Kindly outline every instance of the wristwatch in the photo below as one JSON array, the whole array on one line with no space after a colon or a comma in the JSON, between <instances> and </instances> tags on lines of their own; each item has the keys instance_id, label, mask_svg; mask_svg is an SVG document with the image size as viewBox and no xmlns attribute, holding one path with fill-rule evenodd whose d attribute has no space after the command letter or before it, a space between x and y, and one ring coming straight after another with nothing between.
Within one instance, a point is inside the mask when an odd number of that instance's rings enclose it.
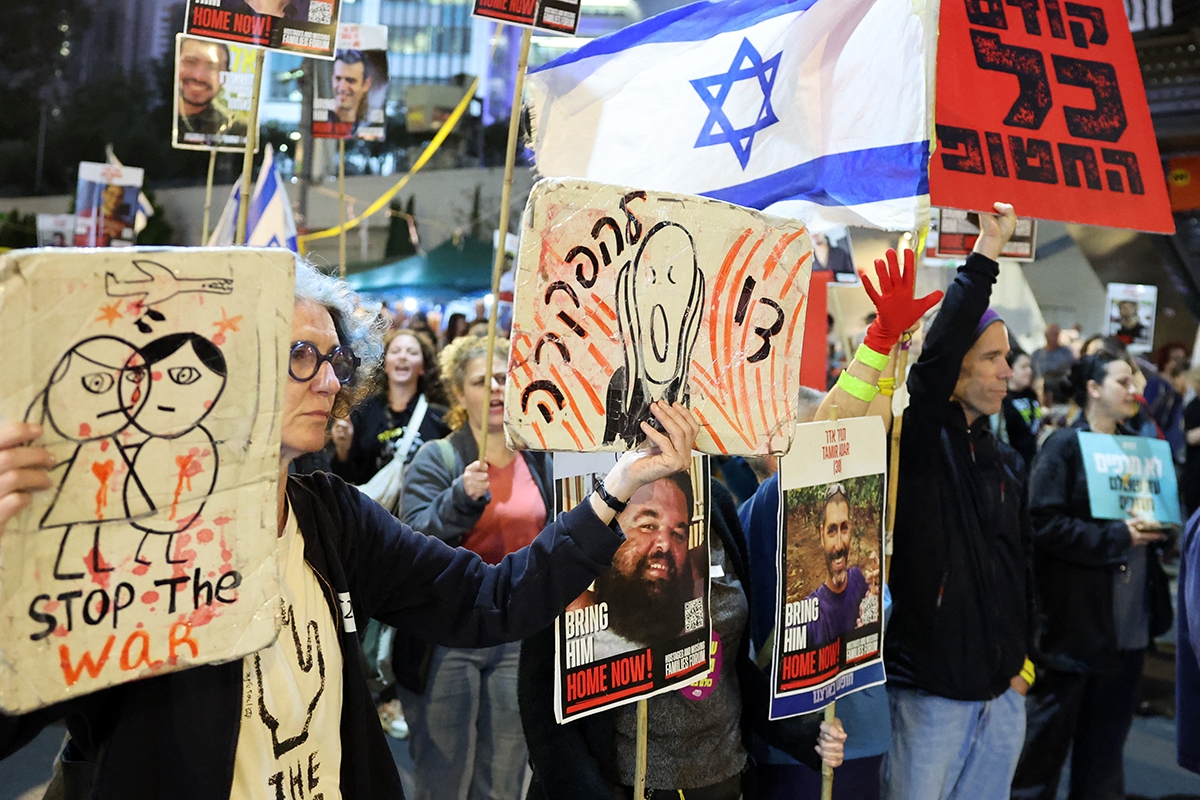
<instances>
[{"instance_id":1,"label":"wristwatch","mask_svg":"<svg viewBox=\"0 0 1200 800\"><path fill-rule=\"evenodd\" d=\"M609 492L604 485L603 480L596 480L594 486L594 490L602 501L616 513L620 515L626 508L628 503L618 499Z\"/></svg>"}]
</instances>

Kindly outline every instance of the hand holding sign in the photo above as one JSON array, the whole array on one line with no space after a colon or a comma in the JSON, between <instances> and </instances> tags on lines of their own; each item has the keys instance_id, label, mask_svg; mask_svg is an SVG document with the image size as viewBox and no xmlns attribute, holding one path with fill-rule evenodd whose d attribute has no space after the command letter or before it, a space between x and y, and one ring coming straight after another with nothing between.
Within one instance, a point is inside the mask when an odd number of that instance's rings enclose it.
<instances>
[{"instance_id":1,"label":"hand holding sign","mask_svg":"<svg viewBox=\"0 0 1200 800\"><path fill-rule=\"evenodd\" d=\"M1166 536L1163 528L1157 524L1139 517L1132 516L1125 521L1133 547L1146 545L1165 540Z\"/></svg>"},{"instance_id":2,"label":"hand holding sign","mask_svg":"<svg viewBox=\"0 0 1200 800\"><path fill-rule=\"evenodd\" d=\"M620 500L628 500L638 488L688 468L699 427L693 412L681 403L654 402L649 409L662 426L661 431L644 421L640 426L651 444L647 449L626 452L605 478L605 485L610 493Z\"/></svg>"},{"instance_id":3,"label":"hand holding sign","mask_svg":"<svg viewBox=\"0 0 1200 800\"><path fill-rule=\"evenodd\" d=\"M0 536L8 521L31 503L31 493L48 489L53 485L47 471L56 465L53 455L46 448L28 446L42 435L41 425L22 423L0 425Z\"/></svg>"},{"instance_id":4,"label":"hand holding sign","mask_svg":"<svg viewBox=\"0 0 1200 800\"><path fill-rule=\"evenodd\" d=\"M993 260L997 259L1016 229L1017 219L1013 205L996 201L994 207L998 214L979 213L980 235L972 251L981 254Z\"/></svg>"}]
</instances>

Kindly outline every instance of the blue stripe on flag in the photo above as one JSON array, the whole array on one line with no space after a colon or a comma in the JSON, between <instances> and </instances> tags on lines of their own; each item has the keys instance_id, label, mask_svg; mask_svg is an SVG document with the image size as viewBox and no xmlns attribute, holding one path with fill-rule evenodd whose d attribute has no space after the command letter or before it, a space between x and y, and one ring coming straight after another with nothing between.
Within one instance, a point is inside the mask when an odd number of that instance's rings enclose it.
<instances>
[{"instance_id":1,"label":"blue stripe on flag","mask_svg":"<svg viewBox=\"0 0 1200 800\"><path fill-rule=\"evenodd\" d=\"M848 206L928 194L928 180L929 142L917 142L827 155L745 183L701 193L707 197L761 210L775 203L788 200L806 200L822 206Z\"/></svg>"},{"instance_id":2,"label":"blue stripe on flag","mask_svg":"<svg viewBox=\"0 0 1200 800\"><path fill-rule=\"evenodd\" d=\"M644 44L676 42L702 42L724 32L741 30L781 15L806 11L819 0L726 0L719 2L702 1L670 10L587 43L575 50L528 72L532 74L560 67L589 58L613 54Z\"/></svg>"},{"instance_id":3,"label":"blue stripe on flag","mask_svg":"<svg viewBox=\"0 0 1200 800\"><path fill-rule=\"evenodd\" d=\"M262 191L252 199L247 224L247 241L250 235L261 219L266 208L274 198L277 190L277 182L276 171L272 162L265 176L260 176L262 180Z\"/></svg>"}]
</instances>

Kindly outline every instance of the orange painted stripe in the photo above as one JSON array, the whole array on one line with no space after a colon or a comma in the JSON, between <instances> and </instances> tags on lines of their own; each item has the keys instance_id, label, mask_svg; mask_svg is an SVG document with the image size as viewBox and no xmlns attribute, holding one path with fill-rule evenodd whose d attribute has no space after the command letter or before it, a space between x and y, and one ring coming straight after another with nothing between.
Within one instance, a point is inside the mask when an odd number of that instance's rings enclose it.
<instances>
[{"instance_id":1,"label":"orange painted stripe","mask_svg":"<svg viewBox=\"0 0 1200 800\"><path fill-rule=\"evenodd\" d=\"M617 318L615 311L594 292L591 293L591 298L596 307L612 320L615 322Z\"/></svg>"},{"instance_id":2,"label":"orange painted stripe","mask_svg":"<svg viewBox=\"0 0 1200 800\"><path fill-rule=\"evenodd\" d=\"M780 419L777 403L778 387L780 386L776 382L776 365L780 359L772 358L770 369L770 384L774 390L771 393L771 404L773 419L777 424ZM786 383L782 388L785 393L790 390Z\"/></svg>"},{"instance_id":3,"label":"orange painted stripe","mask_svg":"<svg viewBox=\"0 0 1200 800\"><path fill-rule=\"evenodd\" d=\"M605 334L607 338L612 338L612 330L605 322L602 316L593 308L589 306L584 309L586 313Z\"/></svg>"},{"instance_id":4,"label":"orange painted stripe","mask_svg":"<svg viewBox=\"0 0 1200 800\"><path fill-rule=\"evenodd\" d=\"M601 367L602 366L606 372L610 374L614 371L607 359L605 359L593 342L588 342L588 348L589 352Z\"/></svg>"},{"instance_id":5,"label":"orange painted stripe","mask_svg":"<svg viewBox=\"0 0 1200 800\"><path fill-rule=\"evenodd\" d=\"M580 384L589 398L595 411L602 416L605 416L606 412L603 404L590 384L584 377L580 375L578 370L573 370Z\"/></svg>"},{"instance_id":6,"label":"orange painted stripe","mask_svg":"<svg viewBox=\"0 0 1200 800\"><path fill-rule=\"evenodd\" d=\"M725 310L724 331L723 339L728 348L729 342L733 329L733 320L738 298L730 297L730 301ZM740 286L751 262L764 240L759 238L754 244L735 277L732 285L736 288ZM729 368L724 371L735 416L741 416L738 406L738 398L735 387L733 369ZM749 407L748 394L743 381L741 399L748 413ZM744 356L745 333L749 326L747 324L743 331L743 349L739 352ZM728 357L734 355L728 352L724 355ZM732 362L727 365L732 368Z\"/></svg>"},{"instance_id":7,"label":"orange painted stripe","mask_svg":"<svg viewBox=\"0 0 1200 800\"><path fill-rule=\"evenodd\" d=\"M594 445L595 443L595 438L588 427L582 414L568 386L556 366L551 365L550 370L567 400L570 407L585 434Z\"/></svg>"},{"instance_id":8,"label":"orange painted stripe","mask_svg":"<svg viewBox=\"0 0 1200 800\"><path fill-rule=\"evenodd\" d=\"M569 420L563 419L563 427L571 437L575 443L578 449L583 450L584 448L579 438L570 424Z\"/></svg>"},{"instance_id":9,"label":"orange painted stripe","mask_svg":"<svg viewBox=\"0 0 1200 800\"><path fill-rule=\"evenodd\" d=\"M795 239L802 235L806 231L802 230L783 236L779 241L764 264L763 281L766 282L786 250Z\"/></svg>"},{"instance_id":10,"label":"orange painted stripe","mask_svg":"<svg viewBox=\"0 0 1200 800\"><path fill-rule=\"evenodd\" d=\"M729 416L717 397L713 395L711 391L702 386L701 389L706 394L730 426L746 444L748 447L752 447L752 441L748 439L738 424L732 419Z\"/></svg>"},{"instance_id":11,"label":"orange painted stripe","mask_svg":"<svg viewBox=\"0 0 1200 800\"><path fill-rule=\"evenodd\" d=\"M812 254L810 252L802 255L797 261L790 272L788 277L783 286L780 293L781 297L786 296L789 291L801 265L808 261Z\"/></svg>"},{"instance_id":12,"label":"orange painted stripe","mask_svg":"<svg viewBox=\"0 0 1200 800\"><path fill-rule=\"evenodd\" d=\"M710 436L717 447L722 453L728 453L727 449L712 429L713 428L701 412L697 411L695 413L700 420L703 426L707 429Z\"/></svg>"},{"instance_id":13,"label":"orange painted stripe","mask_svg":"<svg viewBox=\"0 0 1200 800\"><path fill-rule=\"evenodd\" d=\"M744 243L752 233L752 229L746 229L738 238L728 252L714 280L712 299L710 305L711 311L709 316L711 321L709 327L711 350L715 357L718 352L717 345L717 331L715 322L719 315L719 296L722 291L730 269Z\"/></svg>"},{"instance_id":14,"label":"orange painted stripe","mask_svg":"<svg viewBox=\"0 0 1200 800\"><path fill-rule=\"evenodd\" d=\"M531 422L531 426L540 443L543 450L546 449L545 439L539 425L536 420Z\"/></svg>"},{"instance_id":15,"label":"orange painted stripe","mask_svg":"<svg viewBox=\"0 0 1200 800\"><path fill-rule=\"evenodd\" d=\"M772 421L767 416L764 402L763 401L763 389L761 379L763 370L759 369L755 373L755 378L758 395L758 402L759 410L764 426L764 432L769 432L772 427Z\"/></svg>"}]
</instances>

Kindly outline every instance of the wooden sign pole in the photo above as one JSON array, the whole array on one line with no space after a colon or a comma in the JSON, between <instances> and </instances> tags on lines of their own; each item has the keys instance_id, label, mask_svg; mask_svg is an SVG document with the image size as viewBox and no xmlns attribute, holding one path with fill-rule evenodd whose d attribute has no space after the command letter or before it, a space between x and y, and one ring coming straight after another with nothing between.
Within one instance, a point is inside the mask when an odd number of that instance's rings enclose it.
<instances>
[{"instance_id":1,"label":"wooden sign pole","mask_svg":"<svg viewBox=\"0 0 1200 800\"><path fill-rule=\"evenodd\" d=\"M246 244L248 212L251 199L251 187L254 153L258 142L259 103L265 52L265 48L257 48L256 52L252 95L248 128L243 160L240 197L235 244L241 246Z\"/></svg>"},{"instance_id":2,"label":"wooden sign pole","mask_svg":"<svg viewBox=\"0 0 1200 800\"><path fill-rule=\"evenodd\" d=\"M646 796L646 781L648 738L648 712L647 699L642 698L636 702L636 732L635 749L634 800L643 800Z\"/></svg>"},{"instance_id":3,"label":"wooden sign pole","mask_svg":"<svg viewBox=\"0 0 1200 800\"><path fill-rule=\"evenodd\" d=\"M345 139L338 139L338 197L339 219L339 272L341 279L345 280L347 269L346 217L345 194Z\"/></svg>"},{"instance_id":4,"label":"wooden sign pole","mask_svg":"<svg viewBox=\"0 0 1200 800\"><path fill-rule=\"evenodd\" d=\"M498 229L500 234L494 263L491 292L492 301L488 314L488 330L485 362L490 386L495 345L498 310L499 284L504 265L510 210L512 185L524 85L531 39L531 28L525 28L522 36L510 118ZM480 459L486 463L487 455L488 427L485 422L479 444Z\"/></svg>"},{"instance_id":5,"label":"wooden sign pole","mask_svg":"<svg viewBox=\"0 0 1200 800\"><path fill-rule=\"evenodd\" d=\"M217 151L214 147L210 152L206 183L206 188L201 237L200 245L203 246L207 244L210 233L210 217L215 166Z\"/></svg>"},{"instance_id":6,"label":"wooden sign pole","mask_svg":"<svg viewBox=\"0 0 1200 800\"><path fill-rule=\"evenodd\" d=\"M822 777L821 800L832 800L834 774L833 767L822 762ZM824 722L832 723L836 716L836 702L831 702L824 710ZM832 404L828 411L829 421L838 422L838 408L836 404Z\"/></svg>"}]
</instances>

